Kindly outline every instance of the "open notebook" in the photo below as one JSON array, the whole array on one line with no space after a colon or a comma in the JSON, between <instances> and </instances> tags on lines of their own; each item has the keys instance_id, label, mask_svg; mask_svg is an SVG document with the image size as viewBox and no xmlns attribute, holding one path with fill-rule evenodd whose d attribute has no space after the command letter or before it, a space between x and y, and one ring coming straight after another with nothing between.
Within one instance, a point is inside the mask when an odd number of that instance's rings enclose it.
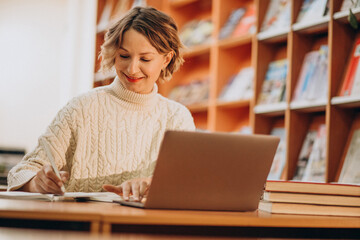
<instances>
[{"instance_id":1,"label":"open notebook","mask_svg":"<svg viewBox=\"0 0 360 240\"><path fill-rule=\"evenodd\" d=\"M114 193L110 192L67 192L62 196L57 195L53 194L47 194L35 193L16 191L12 191L10 192L0 192L0 199L10 199L31 200L54 201L93 201L112 202L115 200L121 200L122 198L118 195Z\"/></svg>"},{"instance_id":2,"label":"open notebook","mask_svg":"<svg viewBox=\"0 0 360 240\"><path fill-rule=\"evenodd\" d=\"M150 188L145 203L128 201L116 201L121 204L136 207L159 209L183 209L206 210L220 210L251 211L257 209L263 190L279 141L278 137L263 135L245 135L226 133L217 133L174 131L167 131L164 136Z\"/></svg>"}]
</instances>

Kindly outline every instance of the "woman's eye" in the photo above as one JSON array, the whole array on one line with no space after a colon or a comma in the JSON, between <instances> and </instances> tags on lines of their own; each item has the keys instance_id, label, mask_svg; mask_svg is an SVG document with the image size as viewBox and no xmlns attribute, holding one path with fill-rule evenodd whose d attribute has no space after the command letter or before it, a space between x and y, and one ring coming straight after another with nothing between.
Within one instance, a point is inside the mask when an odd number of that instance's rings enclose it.
<instances>
[{"instance_id":1,"label":"woman's eye","mask_svg":"<svg viewBox=\"0 0 360 240\"><path fill-rule=\"evenodd\" d=\"M141 59L142 61L147 62L152 61L149 59Z\"/></svg>"},{"instance_id":2,"label":"woman's eye","mask_svg":"<svg viewBox=\"0 0 360 240\"><path fill-rule=\"evenodd\" d=\"M120 55L121 58L128 58L129 56L124 55Z\"/></svg>"}]
</instances>

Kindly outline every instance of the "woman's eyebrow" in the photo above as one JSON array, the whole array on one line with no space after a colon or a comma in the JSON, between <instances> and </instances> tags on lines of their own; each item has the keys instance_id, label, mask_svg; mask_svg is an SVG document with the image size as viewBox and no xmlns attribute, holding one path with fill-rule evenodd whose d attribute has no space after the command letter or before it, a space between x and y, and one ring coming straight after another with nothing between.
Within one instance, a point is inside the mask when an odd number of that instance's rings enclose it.
<instances>
[{"instance_id":1,"label":"woman's eyebrow","mask_svg":"<svg viewBox=\"0 0 360 240\"><path fill-rule=\"evenodd\" d=\"M143 53L139 53L139 55L154 54L156 53L153 52L141 52ZM128 52L130 52L128 50L122 47L118 48L125 51Z\"/></svg>"}]
</instances>

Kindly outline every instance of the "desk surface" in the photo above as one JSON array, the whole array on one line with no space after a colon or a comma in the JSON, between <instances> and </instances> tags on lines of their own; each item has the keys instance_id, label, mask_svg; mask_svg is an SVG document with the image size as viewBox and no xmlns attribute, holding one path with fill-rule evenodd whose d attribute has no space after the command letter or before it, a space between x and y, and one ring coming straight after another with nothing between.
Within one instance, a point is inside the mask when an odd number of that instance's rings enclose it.
<instances>
[{"instance_id":1,"label":"desk surface","mask_svg":"<svg viewBox=\"0 0 360 240\"><path fill-rule=\"evenodd\" d=\"M341 217L319 216L270 214L261 211L249 212L227 212L205 211L189 211L167 210L148 210L126 207L113 203L89 202L48 202L0 199L0 218L69 221L89 222L91 225L90 232L111 232L112 225L152 225L175 226L207 226L230 227L256 227L279 228L336 228L340 229L355 228L360 229L360 218L350 217Z\"/></svg>"}]
</instances>

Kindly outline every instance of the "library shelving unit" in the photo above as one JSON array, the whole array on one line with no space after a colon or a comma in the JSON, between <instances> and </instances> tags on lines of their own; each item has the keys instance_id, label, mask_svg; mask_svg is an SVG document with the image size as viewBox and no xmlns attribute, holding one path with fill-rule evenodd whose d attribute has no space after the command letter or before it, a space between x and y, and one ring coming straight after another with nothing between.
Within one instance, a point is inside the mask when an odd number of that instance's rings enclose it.
<instances>
[{"instance_id":1,"label":"library shelving unit","mask_svg":"<svg viewBox=\"0 0 360 240\"><path fill-rule=\"evenodd\" d=\"M354 39L359 35L349 24L347 19L348 11L340 12L342 0L328 0L328 16L304 24L296 23L303 1L291 0L291 19L289 28L264 34L259 31L268 7L271 0L173 0L147 1L147 3L171 15L177 23L180 30L187 22L197 19L211 19L213 25L212 40L205 44L189 47L184 54L185 63L179 71L175 73L172 80L165 84L159 85L159 92L167 97L175 86L186 84L196 80L209 81L209 98L205 103L195 104L187 106L193 115L197 128L213 131L234 132L245 126L250 126L253 132L257 134L269 134L274 127L284 127L286 131L286 164L282 176L282 180L291 180L295 172L299 154L304 140L308 130L317 128L321 124L325 124L327 132L326 157L326 182L337 182L348 143L354 128L360 127L360 97L340 97L339 93L354 43ZM291 103L306 53L318 49L322 45L328 45L328 94L325 101L297 104ZM269 63L281 59L287 59L288 65L285 102L265 106L257 105L257 100L260 94ZM255 3L256 15L256 33L234 38L218 39L219 31L225 23L232 10ZM250 66L254 67L254 94L250 100L224 103L218 101L218 96L230 77L238 72L241 68ZM106 84L111 81L112 76L105 76L97 75L94 86ZM97 35L96 54L103 40L104 31L99 31ZM106 0L98 0L98 22L105 5ZM356 18L360 20L360 9L353 9ZM99 64L98 60L94 71L97 72Z\"/></svg>"}]
</instances>

